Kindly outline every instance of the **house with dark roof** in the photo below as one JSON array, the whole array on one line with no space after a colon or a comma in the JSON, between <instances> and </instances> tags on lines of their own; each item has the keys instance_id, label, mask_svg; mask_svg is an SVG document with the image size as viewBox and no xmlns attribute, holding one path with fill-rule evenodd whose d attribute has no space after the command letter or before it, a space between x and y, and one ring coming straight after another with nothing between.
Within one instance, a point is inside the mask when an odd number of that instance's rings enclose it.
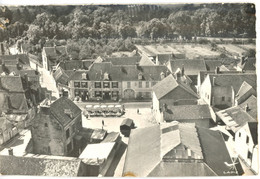
<instances>
[{"instance_id":1,"label":"house with dark roof","mask_svg":"<svg viewBox=\"0 0 260 179\"><path fill-rule=\"evenodd\" d=\"M93 63L90 69L86 70L77 70L68 75L69 76L68 83L69 93L69 97L73 99L76 97L80 97L83 101L86 100L108 100L129 99L151 99L152 86L156 83L162 79L167 75L168 71L167 67L158 65L156 66L139 66L138 64L134 65L114 65L110 62L103 62L101 63ZM64 76L66 79L66 75Z\"/></svg>"},{"instance_id":2,"label":"house with dark roof","mask_svg":"<svg viewBox=\"0 0 260 179\"><path fill-rule=\"evenodd\" d=\"M142 57L140 56L136 56L132 57L104 57L100 58L102 57L99 58L100 60L97 59L95 62L110 62L114 65L124 65L122 66L129 65L134 65L139 64L140 61Z\"/></svg>"},{"instance_id":3,"label":"house with dark roof","mask_svg":"<svg viewBox=\"0 0 260 179\"><path fill-rule=\"evenodd\" d=\"M184 68L185 70L185 74L191 78L194 83L198 82L197 81L197 77L199 72L202 71L207 71L207 68L204 60L202 59L192 59L194 60L186 59L174 59L176 60L171 60L166 64L170 71L173 73L179 68Z\"/></svg>"},{"instance_id":4,"label":"house with dark roof","mask_svg":"<svg viewBox=\"0 0 260 179\"><path fill-rule=\"evenodd\" d=\"M200 87L200 92L199 90L200 98L202 99L208 104L219 108L222 109L236 105L235 104L235 99L241 97L243 100L256 89L256 74L252 73L238 73L240 74L234 73L220 73L214 74L208 74L205 79L202 83Z\"/></svg>"},{"instance_id":5,"label":"house with dark roof","mask_svg":"<svg viewBox=\"0 0 260 179\"><path fill-rule=\"evenodd\" d=\"M33 149L33 153L40 154L66 156L70 155L72 151L77 153L82 149L78 148L81 138L78 134L82 127L82 120L81 111L79 107L66 97L62 97L53 102L47 99L42 102L35 117L32 122L31 133L32 133Z\"/></svg>"},{"instance_id":6,"label":"house with dark roof","mask_svg":"<svg viewBox=\"0 0 260 179\"><path fill-rule=\"evenodd\" d=\"M200 127L209 128L215 125L216 121L216 117L214 112L209 105L206 104L202 105L182 105L176 106L172 105L168 105L164 104L162 108L161 113L161 120L157 119L158 121L163 122L168 122L177 121L181 123L195 123L195 125Z\"/></svg>"},{"instance_id":7,"label":"house with dark roof","mask_svg":"<svg viewBox=\"0 0 260 179\"><path fill-rule=\"evenodd\" d=\"M153 112L157 119L161 119L161 114L163 106L164 105L172 106L173 105L182 105L187 104L185 105L192 104L197 104L197 100L198 98L197 94L193 91L189 85L188 85L184 75L183 76L179 70L176 74L171 74L166 77L161 81L155 85L153 87L153 95L152 99L153 105Z\"/></svg>"},{"instance_id":8,"label":"house with dark roof","mask_svg":"<svg viewBox=\"0 0 260 179\"><path fill-rule=\"evenodd\" d=\"M17 175L38 176L61 177L68 177L87 176L86 170L86 166L84 165L80 159L74 158L65 157L55 158L51 156L42 156L24 157L20 157L9 155L5 156L4 155L0 156L0 174L3 175Z\"/></svg>"},{"instance_id":9,"label":"house with dark roof","mask_svg":"<svg viewBox=\"0 0 260 179\"><path fill-rule=\"evenodd\" d=\"M256 58L250 57L251 58L246 57L242 57L237 65L236 67L235 65L235 69L238 71L245 72L256 72Z\"/></svg>"},{"instance_id":10,"label":"house with dark roof","mask_svg":"<svg viewBox=\"0 0 260 179\"><path fill-rule=\"evenodd\" d=\"M257 98L253 95L246 100L242 103L237 106L232 107L224 110L218 111L216 114L219 118L226 126L227 131L232 135L235 141L235 149L241 159L250 167L252 171L256 174L258 173L258 131L257 108Z\"/></svg>"},{"instance_id":11,"label":"house with dark roof","mask_svg":"<svg viewBox=\"0 0 260 179\"><path fill-rule=\"evenodd\" d=\"M43 68L49 71L51 71L55 69L57 64L61 61L67 57L67 55L68 55L66 46L56 46L52 47L43 47L42 54L42 58Z\"/></svg>"},{"instance_id":12,"label":"house with dark roof","mask_svg":"<svg viewBox=\"0 0 260 179\"><path fill-rule=\"evenodd\" d=\"M226 176L237 175L236 167L230 167L229 165L233 162L229 154L222 136L220 132L215 131L211 131L208 129L196 127L195 124L179 123L175 121L171 123L165 123L148 127L133 129L130 135L123 172L123 176L148 177L146 176L157 177L191 176Z\"/></svg>"}]
</instances>

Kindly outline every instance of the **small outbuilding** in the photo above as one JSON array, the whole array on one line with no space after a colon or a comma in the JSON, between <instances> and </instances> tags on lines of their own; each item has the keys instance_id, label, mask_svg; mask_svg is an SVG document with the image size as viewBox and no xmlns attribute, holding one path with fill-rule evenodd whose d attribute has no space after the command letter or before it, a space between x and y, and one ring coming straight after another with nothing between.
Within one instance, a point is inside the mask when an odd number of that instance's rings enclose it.
<instances>
[{"instance_id":1,"label":"small outbuilding","mask_svg":"<svg viewBox=\"0 0 260 179\"><path fill-rule=\"evenodd\" d=\"M129 137L131 130L131 129L135 128L135 125L132 119L127 118L123 120L120 126L120 131L125 137Z\"/></svg>"}]
</instances>

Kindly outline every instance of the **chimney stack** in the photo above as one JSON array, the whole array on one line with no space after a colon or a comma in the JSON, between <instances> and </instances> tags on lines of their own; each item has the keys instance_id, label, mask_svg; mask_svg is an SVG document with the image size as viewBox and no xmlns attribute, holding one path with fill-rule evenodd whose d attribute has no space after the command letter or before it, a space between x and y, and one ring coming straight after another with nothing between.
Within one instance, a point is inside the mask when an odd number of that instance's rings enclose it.
<instances>
[{"instance_id":1,"label":"chimney stack","mask_svg":"<svg viewBox=\"0 0 260 179\"><path fill-rule=\"evenodd\" d=\"M11 148L8 149L8 154L11 156L13 156L13 149Z\"/></svg>"},{"instance_id":2,"label":"chimney stack","mask_svg":"<svg viewBox=\"0 0 260 179\"><path fill-rule=\"evenodd\" d=\"M167 111L167 104L163 103L162 110L163 112Z\"/></svg>"},{"instance_id":3,"label":"chimney stack","mask_svg":"<svg viewBox=\"0 0 260 179\"><path fill-rule=\"evenodd\" d=\"M249 106L250 105L246 104L245 109L246 112L250 111L249 110Z\"/></svg>"},{"instance_id":4,"label":"chimney stack","mask_svg":"<svg viewBox=\"0 0 260 179\"><path fill-rule=\"evenodd\" d=\"M216 77L213 77L212 82L212 86L215 86L215 83Z\"/></svg>"},{"instance_id":5,"label":"chimney stack","mask_svg":"<svg viewBox=\"0 0 260 179\"><path fill-rule=\"evenodd\" d=\"M219 74L220 70L221 69L217 66L215 70L215 74Z\"/></svg>"},{"instance_id":6,"label":"chimney stack","mask_svg":"<svg viewBox=\"0 0 260 179\"><path fill-rule=\"evenodd\" d=\"M182 64L181 75L184 76L184 72L185 72L184 68L184 64Z\"/></svg>"}]
</instances>

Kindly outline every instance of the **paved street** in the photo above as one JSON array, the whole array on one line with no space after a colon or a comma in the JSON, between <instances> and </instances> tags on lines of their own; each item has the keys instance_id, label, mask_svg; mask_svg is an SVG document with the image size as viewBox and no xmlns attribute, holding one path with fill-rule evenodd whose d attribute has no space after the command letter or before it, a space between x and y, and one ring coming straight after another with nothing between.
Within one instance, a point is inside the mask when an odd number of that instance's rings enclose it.
<instances>
[{"instance_id":1,"label":"paved street","mask_svg":"<svg viewBox=\"0 0 260 179\"><path fill-rule=\"evenodd\" d=\"M144 103L124 103L125 107L125 113L123 116L119 117L91 117L87 119L83 114L82 118L83 122L82 121L83 127L92 128L102 128L102 120L104 120L104 129L110 132L114 131L115 132L120 132L120 127L120 125L125 118L129 118L134 120L135 125L137 128L141 128L153 125L155 123L152 119L152 115L150 105L151 107L151 102L148 102ZM124 162L127 149L124 152L124 153L119 161L117 166L114 172L114 176L117 177L121 177L122 175ZM75 103L83 110L85 109L84 108L88 103ZM122 141L126 144L128 144L128 137L124 137L121 133ZM139 114L137 114L137 109L139 109Z\"/></svg>"},{"instance_id":2,"label":"paved street","mask_svg":"<svg viewBox=\"0 0 260 179\"><path fill-rule=\"evenodd\" d=\"M54 79L52 75L46 70L42 68L38 68L40 73L41 73L40 82L40 83L42 87L46 87L48 90L52 91L52 96L58 99L59 97L59 92L56 86L55 80Z\"/></svg>"}]
</instances>

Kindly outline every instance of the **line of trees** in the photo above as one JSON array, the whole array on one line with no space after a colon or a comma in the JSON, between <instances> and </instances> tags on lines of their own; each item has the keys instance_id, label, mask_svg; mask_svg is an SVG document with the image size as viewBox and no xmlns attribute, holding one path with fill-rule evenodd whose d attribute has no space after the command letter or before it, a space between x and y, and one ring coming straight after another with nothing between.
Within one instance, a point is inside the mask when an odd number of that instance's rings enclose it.
<instances>
[{"instance_id":1,"label":"line of trees","mask_svg":"<svg viewBox=\"0 0 260 179\"><path fill-rule=\"evenodd\" d=\"M92 41L95 41L94 46L89 45L91 48L84 50L92 55L94 54L104 52L108 54L119 49L129 50L133 49L132 38L138 38L142 40L149 39L154 40L161 39L173 39L180 35L188 40L195 36L222 37L255 37L255 8L253 4L187 4L183 5L158 6L156 5L128 5L100 6L35 6L13 7L5 7L5 10L0 11L0 17L8 18L10 22L6 29L0 30L0 41L9 40L16 42L19 40L23 43L27 43L41 47L47 45L50 40L57 39L55 40L64 39L73 44L80 44L77 48L81 48ZM118 44L113 46L109 44Z\"/></svg>"}]
</instances>

